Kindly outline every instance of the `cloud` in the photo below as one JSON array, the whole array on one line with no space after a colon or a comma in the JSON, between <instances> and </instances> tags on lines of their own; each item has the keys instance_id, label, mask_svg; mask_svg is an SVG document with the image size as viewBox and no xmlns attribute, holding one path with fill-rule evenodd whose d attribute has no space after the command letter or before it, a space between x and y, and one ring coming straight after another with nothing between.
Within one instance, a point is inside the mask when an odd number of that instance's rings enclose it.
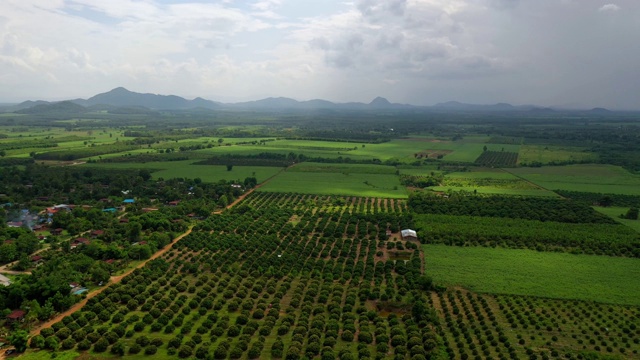
<instances>
[{"instance_id":1,"label":"cloud","mask_svg":"<svg viewBox=\"0 0 640 360\"><path fill-rule=\"evenodd\" d=\"M618 5L611 3L608 4L606 4L599 8L598 11L603 12L616 12L620 10L621 9Z\"/></svg>"},{"instance_id":2,"label":"cloud","mask_svg":"<svg viewBox=\"0 0 640 360\"><path fill-rule=\"evenodd\" d=\"M639 50L635 45L640 28L637 18L640 1L622 0L606 5L596 0L333 0L311 1L286 0L218 1L186 0L4 0L0 2L0 68L0 102L36 98L52 99L86 97L120 85L144 92L210 97L215 100L246 100L269 96L291 96L299 98L325 98L336 101L368 101L379 94L401 102L424 104L453 100L472 102L571 103L598 102L598 106L618 106L637 107ZM617 12L615 23L598 14ZM598 86L588 86L596 74Z\"/></svg>"}]
</instances>

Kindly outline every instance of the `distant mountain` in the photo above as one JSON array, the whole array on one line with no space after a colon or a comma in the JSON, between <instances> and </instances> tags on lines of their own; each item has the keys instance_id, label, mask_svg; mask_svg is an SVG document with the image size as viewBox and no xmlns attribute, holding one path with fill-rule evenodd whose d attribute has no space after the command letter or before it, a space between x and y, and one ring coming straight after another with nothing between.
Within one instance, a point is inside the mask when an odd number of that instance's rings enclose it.
<instances>
[{"instance_id":1,"label":"distant mountain","mask_svg":"<svg viewBox=\"0 0 640 360\"><path fill-rule=\"evenodd\" d=\"M588 113L595 114L603 115L607 115L612 113L614 112L605 108L600 107L596 107L588 111Z\"/></svg>"},{"instance_id":2,"label":"distant mountain","mask_svg":"<svg viewBox=\"0 0 640 360\"><path fill-rule=\"evenodd\" d=\"M16 113L27 114L81 114L85 113L89 110L83 106L74 103L70 101L61 101L63 102L47 103L40 103L32 107L27 108L16 111Z\"/></svg>"},{"instance_id":3,"label":"distant mountain","mask_svg":"<svg viewBox=\"0 0 640 360\"><path fill-rule=\"evenodd\" d=\"M20 104L0 107L0 112L19 112L27 114L40 114L50 112L64 112L77 113L106 111L110 113L125 114L156 114L158 110L198 112L204 114L217 110L264 111L276 112L283 111L400 111L438 112L482 112L486 113L503 112L523 112L543 115L564 112L578 113L584 116L597 116L615 113L604 108L594 108L590 110L574 110L558 109L528 105L521 105L515 106L508 103L484 104L471 104L454 101L438 103L432 106L417 106L405 104L392 103L383 97L377 97L368 103L354 102L336 103L320 99L300 101L284 97L271 97L259 100L235 103L222 103L209 100L200 97L190 100L174 95L162 95L132 92L122 87L119 87L104 93L98 94L88 99L77 99L61 102L51 103L44 101L26 101Z\"/></svg>"},{"instance_id":4,"label":"distant mountain","mask_svg":"<svg viewBox=\"0 0 640 360\"><path fill-rule=\"evenodd\" d=\"M377 110L384 109L392 109L419 108L411 105L394 104L381 97L376 98L368 104L356 102L344 103L334 103L326 100L316 99L305 101L299 101L289 98L281 97L275 98L271 97L265 99L254 101L245 102L230 104L223 104L222 107L238 109L265 110L368 110L373 109Z\"/></svg>"},{"instance_id":5,"label":"distant mountain","mask_svg":"<svg viewBox=\"0 0 640 360\"><path fill-rule=\"evenodd\" d=\"M161 95L146 93L147 94L132 92L122 87L118 87L108 92L96 95L86 100L81 99L73 100L76 104L84 106L103 105L110 105L120 107L129 107L133 106L140 107L144 107L149 109L168 110L175 110L195 108L200 107L213 109L219 107L219 103L199 98L192 100L187 100L181 97L173 95Z\"/></svg>"},{"instance_id":6,"label":"distant mountain","mask_svg":"<svg viewBox=\"0 0 640 360\"><path fill-rule=\"evenodd\" d=\"M450 102L438 103L431 107L434 109L456 111L469 111L492 112L515 111L528 111L539 107L528 105L515 106L508 103L501 103L485 105L463 103L455 101L448 101Z\"/></svg>"}]
</instances>

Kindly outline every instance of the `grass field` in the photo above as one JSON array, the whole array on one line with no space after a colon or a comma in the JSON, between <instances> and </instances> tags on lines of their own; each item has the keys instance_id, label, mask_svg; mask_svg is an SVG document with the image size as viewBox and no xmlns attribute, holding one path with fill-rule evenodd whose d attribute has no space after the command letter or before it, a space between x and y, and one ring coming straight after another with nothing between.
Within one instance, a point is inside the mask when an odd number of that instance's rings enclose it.
<instances>
[{"instance_id":1,"label":"grass field","mask_svg":"<svg viewBox=\"0 0 640 360\"><path fill-rule=\"evenodd\" d=\"M496 169L481 167L474 167L471 171L461 172L455 172L445 175L443 186L432 187L431 189L437 191L473 191L483 194L501 194L527 196L534 196L555 197L559 195L537 186L512 174L501 169Z\"/></svg>"},{"instance_id":2,"label":"grass field","mask_svg":"<svg viewBox=\"0 0 640 360\"><path fill-rule=\"evenodd\" d=\"M609 216L620 223L630 227L636 231L640 232L640 220L633 220L620 218L619 215L625 215L630 208L624 207L605 207L595 206L594 209L599 212Z\"/></svg>"},{"instance_id":3,"label":"grass field","mask_svg":"<svg viewBox=\"0 0 640 360\"><path fill-rule=\"evenodd\" d=\"M397 176L384 174L373 174L353 173L347 174L339 172L302 172L289 170L280 174L263 186L259 191L275 192L315 194L324 195L342 195L370 197L395 198L407 198L408 195L406 189L401 185Z\"/></svg>"},{"instance_id":4,"label":"grass field","mask_svg":"<svg viewBox=\"0 0 640 360\"><path fill-rule=\"evenodd\" d=\"M508 171L545 188L551 190L565 190L600 193L640 195L640 176L634 175L619 166L594 164L586 165L551 166L536 168L524 168L508 169Z\"/></svg>"},{"instance_id":5,"label":"grass field","mask_svg":"<svg viewBox=\"0 0 640 360\"><path fill-rule=\"evenodd\" d=\"M396 174L396 167L391 166L360 164L331 164L319 163L303 162L289 169L289 171L300 172L321 172L325 173L329 172L334 173L350 174L354 173L365 174Z\"/></svg>"},{"instance_id":6,"label":"grass field","mask_svg":"<svg viewBox=\"0 0 640 360\"><path fill-rule=\"evenodd\" d=\"M520 250L474 247L453 247L442 245L424 245L427 273L431 274L436 282L448 285L462 286L471 290L486 293L513 294L565 299L576 299L618 304L640 305L640 259L538 252L529 250Z\"/></svg>"},{"instance_id":7,"label":"grass field","mask_svg":"<svg viewBox=\"0 0 640 360\"><path fill-rule=\"evenodd\" d=\"M589 152L584 148L564 146L524 145L520 147L519 158L519 164L528 164L533 162L537 162L543 164L548 164L554 162L583 161L595 161L598 157L596 154Z\"/></svg>"},{"instance_id":8,"label":"grass field","mask_svg":"<svg viewBox=\"0 0 640 360\"><path fill-rule=\"evenodd\" d=\"M236 180L243 181L247 177L251 177L255 176L259 183L277 174L283 168L275 167L251 166L233 166L232 171L227 171L225 165L191 165L195 160L186 160L184 161L154 162L146 163L109 163L91 164L81 165L84 167L95 167L121 169L149 169L152 173L153 178L199 178L206 182L217 182L221 180Z\"/></svg>"}]
</instances>

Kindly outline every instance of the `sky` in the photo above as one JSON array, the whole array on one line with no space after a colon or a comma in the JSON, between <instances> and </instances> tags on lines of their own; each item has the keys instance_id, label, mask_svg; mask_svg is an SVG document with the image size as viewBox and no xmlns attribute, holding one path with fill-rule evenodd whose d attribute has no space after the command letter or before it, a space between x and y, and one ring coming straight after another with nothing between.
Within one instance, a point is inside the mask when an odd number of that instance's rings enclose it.
<instances>
[{"instance_id":1,"label":"sky","mask_svg":"<svg viewBox=\"0 0 640 360\"><path fill-rule=\"evenodd\" d=\"M132 91L232 102L283 96L299 100L324 99L336 102L368 102L380 95L392 102L428 105L452 100L476 104L509 103L578 108L640 109L640 0L273 0L246 1L236 0L1 0L0 5L0 102L85 98L122 86Z\"/></svg>"}]
</instances>

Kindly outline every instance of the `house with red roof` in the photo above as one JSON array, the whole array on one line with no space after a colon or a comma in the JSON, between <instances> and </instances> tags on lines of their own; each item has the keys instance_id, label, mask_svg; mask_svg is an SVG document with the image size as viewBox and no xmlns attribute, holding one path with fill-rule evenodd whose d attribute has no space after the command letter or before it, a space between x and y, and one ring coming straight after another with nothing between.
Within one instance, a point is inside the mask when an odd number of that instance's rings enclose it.
<instances>
[{"instance_id":1,"label":"house with red roof","mask_svg":"<svg viewBox=\"0 0 640 360\"><path fill-rule=\"evenodd\" d=\"M21 310L13 310L10 314L6 316L6 320L9 322L14 322L23 321L26 314L25 311Z\"/></svg>"}]
</instances>

